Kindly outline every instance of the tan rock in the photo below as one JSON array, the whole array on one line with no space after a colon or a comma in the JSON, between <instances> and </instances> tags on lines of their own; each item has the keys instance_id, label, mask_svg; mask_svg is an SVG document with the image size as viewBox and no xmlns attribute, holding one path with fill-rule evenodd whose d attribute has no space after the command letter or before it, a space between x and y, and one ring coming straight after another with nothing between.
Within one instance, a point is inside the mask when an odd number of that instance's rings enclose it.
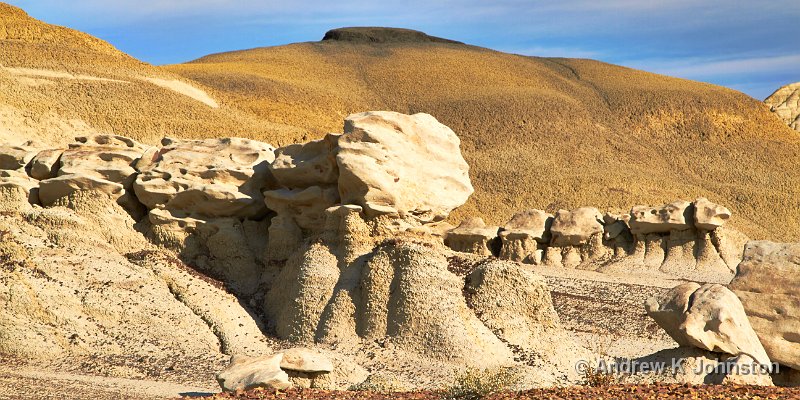
<instances>
[{"instance_id":1,"label":"tan rock","mask_svg":"<svg viewBox=\"0 0 800 400\"><path fill-rule=\"evenodd\" d=\"M303 239L302 231L291 216L286 216L278 215L271 219L268 232L269 238L266 251L265 258L272 261L286 260L301 246Z\"/></svg>"},{"instance_id":2,"label":"tan rock","mask_svg":"<svg viewBox=\"0 0 800 400\"><path fill-rule=\"evenodd\" d=\"M303 189L280 189L263 192L266 207L281 215L293 219L299 227L308 231L319 232L324 227L326 209L338 203L338 192L335 186L313 186Z\"/></svg>"},{"instance_id":3,"label":"tan rock","mask_svg":"<svg viewBox=\"0 0 800 400\"><path fill-rule=\"evenodd\" d=\"M769 106L771 111L775 114L790 127L800 132L800 82L783 86L763 101Z\"/></svg>"},{"instance_id":4,"label":"tan rock","mask_svg":"<svg viewBox=\"0 0 800 400\"><path fill-rule=\"evenodd\" d=\"M550 242L550 226L553 220L553 215L540 210L527 210L514 215L508 223L500 230L499 235L502 244L499 257L503 259L527 263L537 264L541 262L542 256L542 245Z\"/></svg>"},{"instance_id":5,"label":"tan rock","mask_svg":"<svg viewBox=\"0 0 800 400\"><path fill-rule=\"evenodd\" d=\"M122 136L102 134L75 138L76 142L71 144L60 156L56 176L40 181L40 200L44 206L51 206L57 199L68 196L77 191L97 191L112 197L128 209L133 210L139 203L128 193L137 171L132 167L145 150L145 146ZM40 158L39 176L47 176L46 170L54 155ZM54 170L55 166L50 166L50 174Z\"/></svg>"},{"instance_id":6,"label":"tan rock","mask_svg":"<svg viewBox=\"0 0 800 400\"><path fill-rule=\"evenodd\" d=\"M116 199L121 198L126 192L122 184L110 181L88 174L69 174L67 175L61 175L54 178L44 180L39 182L39 198L43 206L51 206L60 198L68 196L78 191L94 191L102 193Z\"/></svg>"},{"instance_id":7,"label":"tan rock","mask_svg":"<svg viewBox=\"0 0 800 400\"><path fill-rule=\"evenodd\" d=\"M279 367L283 358L283 353L279 353L271 355L257 357L233 356L228 367L218 374L216 378L220 386L223 391L232 392L238 390L248 390L256 388L270 388L282 390L291 387L291 383L287 374Z\"/></svg>"},{"instance_id":8,"label":"tan rock","mask_svg":"<svg viewBox=\"0 0 800 400\"><path fill-rule=\"evenodd\" d=\"M325 356L319 353L306 348L292 348L282 352L283 356L279 367L286 370L311 373L330 372L333 370L333 364L331 360Z\"/></svg>"},{"instance_id":9,"label":"tan rock","mask_svg":"<svg viewBox=\"0 0 800 400\"><path fill-rule=\"evenodd\" d=\"M489 256L494 254L494 250L497 240L499 227L495 226L487 226L481 217L476 217L465 220L456 228L448 232L445 237L445 244L455 251Z\"/></svg>"},{"instance_id":10,"label":"tan rock","mask_svg":"<svg viewBox=\"0 0 800 400\"><path fill-rule=\"evenodd\" d=\"M20 146L4 145L0 145L0 170L15 170L24 169L37 153L38 149L30 141Z\"/></svg>"},{"instance_id":11,"label":"tan rock","mask_svg":"<svg viewBox=\"0 0 800 400\"><path fill-rule=\"evenodd\" d=\"M800 303L800 243L777 243L766 241L752 241L747 244L744 253L744 258L738 267L737 273L729 286L739 297L750 320L767 353L772 360L795 369L800 369Z\"/></svg>"},{"instance_id":12,"label":"tan rock","mask_svg":"<svg viewBox=\"0 0 800 400\"><path fill-rule=\"evenodd\" d=\"M550 229L552 236L551 245L556 247L573 246L580 246L588 243L591 237L594 235L603 233L603 216L596 208L588 207L583 207L571 211L563 210L559 210L556 214Z\"/></svg>"},{"instance_id":13,"label":"tan rock","mask_svg":"<svg viewBox=\"0 0 800 400\"><path fill-rule=\"evenodd\" d=\"M36 154L31 161L30 166L30 176L36 179L41 180L55 177L59 168L59 161L64 149L45 149Z\"/></svg>"},{"instance_id":14,"label":"tan rock","mask_svg":"<svg viewBox=\"0 0 800 400\"><path fill-rule=\"evenodd\" d=\"M19 193L20 200L24 199L25 203L20 202L20 206L27 209L26 205L35 204L39 204L39 183L35 180L31 178L22 170L0 170L0 187Z\"/></svg>"},{"instance_id":15,"label":"tan rock","mask_svg":"<svg viewBox=\"0 0 800 400\"><path fill-rule=\"evenodd\" d=\"M361 205L368 217L384 214L398 214L402 216L411 216L421 221L430 221L443 219L455 208L465 203L473 191L468 174L468 166L461 154L459 138L447 127L428 114L405 115L393 112L367 112L348 116L345 121L345 133L339 139L339 150L336 157L339 169L339 191L343 203Z\"/></svg>"},{"instance_id":16,"label":"tan rock","mask_svg":"<svg viewBox=\"0 0 800 400\"><path fill-rule=\"evenodd\" d=\"M690 229L693 225L693 216L692 203L685 201L680 200L661 206L656 207L644 206L634 206L631 211L631 218L629 224L633 234L666 233L675 230L685 230Z\"/></svg>"},{"instance_id":17,"label":"tan rock","mask_svg":"<svg viewBox=\"0 0 800 400\"><path fill-rule=\"evenodd\" d=\"M134 187L137 198L150 209L162 206L168 209L178 210L210 217L224 217L228 216L245 217L257 216L266 213L262 192L263 188L267 183L268 166L274 159L273 148L268 144L252 140L237 138L194 140L177 140L166 138L162 142L163 147L156 152L148 152L137 165L141 172L136 179Z\"/></svg>"},{"instance_id":18,"label":"tan rock","mask_svg":"<svg viewBox=\"0 0 800 400\"><path fill-rule=\"evenodd\" d=\"M68 149L63 151L60 157L58 175L63 176L67 175L84 176L98 180L104 180L109 182L121 184L124 188L129 189L135 178L136 171L132 165L142 156L147 147L131 139L115 135L91 135L93 136L75 137L76 143L70 144Z\"/></svg>"},{"instance_id":19,"label":"tan rock","mask_svg":"<svg viewBox=\"0 0 800 400\"><path fill-rule=\"evenodd\" d=\"M696 228L698 229L710 231L720 227L731 217L731 212L727 208L709 201L708 199L701 197L694 201L694 223Z\"/></svg>"},{"instance_id":20,"label":"tan rock","mask_svg":"<svg viewBox=\"0 0 800 400\"><path fill-rule=\"evenodd\" d=\"M708 284L701 286L695 283L687 283L675 287L664 295L648 299L645 305L648 315L652 318L677 342L683 346L691 346L710 351L726 353L734 356L747 355L763 365L770 365L770 359L761 344L749 321L742 304L733 292L719 284Z\"/></svg>"},{"instance_id":21,"label":"tan rock","mask_svg":"<svg viewBox=\"0 0 800 400\"><path fill-rule=\"evenodd\" d=\"M275 149L275 160L271 163L270 170L279 185L290 189L336 183L338 178L338 167L336 161L336 151L338 146L339 134L328 134L322 139L299 144L295 144Z\"/></svg>"}]
</instances>

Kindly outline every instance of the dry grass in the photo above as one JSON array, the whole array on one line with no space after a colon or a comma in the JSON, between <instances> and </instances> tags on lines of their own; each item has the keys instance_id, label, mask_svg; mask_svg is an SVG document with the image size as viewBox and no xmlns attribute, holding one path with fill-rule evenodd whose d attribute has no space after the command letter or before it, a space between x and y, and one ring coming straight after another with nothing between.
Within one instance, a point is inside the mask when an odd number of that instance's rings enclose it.
<instances>
[{"instance_id":1,"label":"dry grass","mask_svg":"<svg viewBox=\"0 0 800 400\"><path fill-rule=\"evenodd\" d=\"M588 60L532 58L501 53L464 45L435 43L405 44L390 43L376 44L324 41L210 55L189 64L170 66L166 69L228 94L239 104L271 122L303 127L305 134L274 135L266 139L278 145L319 137L327 131L340 131L344 115L368 109L388 109L408 113L429 112L459 134L477 193L451 218L456 222L466 216L479 215L490 223L503 223L516 211L533 207L549 211L591 204L602 209L627 208L634 204L658 204L678 199L705 196L733 209L734 224L754 238L800 239L800 137L771 115L763 104L743 94L717 86L661 76Z\"/></svg>"}]
</instances>

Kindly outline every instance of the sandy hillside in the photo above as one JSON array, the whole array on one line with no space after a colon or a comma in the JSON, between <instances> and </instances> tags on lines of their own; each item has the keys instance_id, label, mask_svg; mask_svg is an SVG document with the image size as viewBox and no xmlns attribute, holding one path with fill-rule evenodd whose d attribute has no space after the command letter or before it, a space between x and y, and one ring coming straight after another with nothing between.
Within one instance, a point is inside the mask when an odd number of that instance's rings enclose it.
<instances>
[{"instance_id":1,"label":"sandy hillside","mask_svg":"<svg viewBox=\"0 0 800 400\"><path fill-rule=\"evenodd\" d=\"M302 127L314 138L328 131L339 132L342 116L367 109L389 109L407 113L428 112L459 133L477 192L451 219L478 214L488 221L503 223L517 210L532 207L554 210L592 204L602 209L643 203L659 204L678 198L691 199L701 195L730 206L737 218L733 223L754 238L800 239L800 209L798 205L800 137L769 112L765 105L743 94L723 87L657 75L590 60L523 57L456 43L443 43L391 31L372 30L328 36L330 40L209 55L190 63L164 68L230 95L240 105L271 121ZM266 138L277 145L302 140L300 133Z\"/></svg>"},{"instance_id":2,"label":"sandy hillside","mask_svg":"<svg viewBox=\"0 0 800 400\"><path fill-rule=\"evenodd\" d=\"M54 143L69 143L76 135L94 132L120 133L147 142L155 142L163 136L266 136L292 128L265 123L232 107L226 96L130 57L107 43L84 33L35 20L16 7L0 3L0 141L22 142L30 139Z\"/></svg>"}]
</instances>

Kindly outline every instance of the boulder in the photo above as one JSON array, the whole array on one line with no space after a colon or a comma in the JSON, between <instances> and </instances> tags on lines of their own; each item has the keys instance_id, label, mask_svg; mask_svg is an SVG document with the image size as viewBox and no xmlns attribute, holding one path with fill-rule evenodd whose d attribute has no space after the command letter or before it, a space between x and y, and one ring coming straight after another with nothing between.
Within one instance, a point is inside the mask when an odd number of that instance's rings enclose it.
<instances>
[{"instance_id":1,"label":"boulder","mask_svg":"<svg viewBox=\"0 0 800 400\"><path fill-rule=\"evenodd\" d=\"M76 142L71 144L58 158L57 167L50 164L55 156L50 154L45 161L45 154L38 160L41 166L37 167L39 176L51 175L57 169L56 176L40 181L40 200L44 206L51 206L57 199L68 196L77 191L90 190L107 194L131 210L137 202L128 193L137 172L133 166L145 151L145 146L131 139L115 135L100 134L75 138ZM49 166L50 174L43 172Z\"/></svg>"},{"instance_id":2,"label":"boulder","mask_svg":"<svg viewBox=\"0 0 800 400\"><path fill-rule=\"evenodd\" d=\"M31 178L22 170L0 170L0 187L4 188L12 192L18 193L19 200L21 205L25 206L26 203L31 204L39 204L39 183L35 180ZM25 203L22 202L24 198Z\"/></svg>"},{"instance_id":3,"label":"boulder","mask_svg":"<svg viewBox=\"0 0 800 400\"><path fill-rule=\"evenodd\" d=\"M548 337L562 330L559 318L553 306L549 288L542 277L524 269L517 263L500 260L489 260L480 264L467 276L465 289L469 297L470 304L484 324L495 332L505 341L514 345L525 347L532 346L536 347L547 341ZM539 347L538 351L548 351L553 349Z\"/></svg>"},{"instance_id":4,"label":"boulder","mask_svg":"<svg viewBox=\"0 0 800 400\"><path fill-rule=\"evenodd\" d=\"M697 229L711 231L721 227L731 216L731 212L727 208L712 202L705 198L701 197L694 202L694 224Z\"/></svg>"},{"instance_id":5,"label":"boulder","mask_svg":"<svg viewBox=\"0 0 800 400\"><path fill-rule=\"evenodd\" d=\"M270 170L278 184L287 188L300 188L325 184L336 184L338 177L338 167L336 161L336 153L338 146L339 134L328 134L322 139L300 144L292 144L275 150L275 159L270 166Z\"/></svg>"},{"instance_id":6,"label":"boulder","mask_svg":"<svg viewBox=\"0 0 800 400\"><path fill-rule=\"evenodd\" d=\"M648 299L645 305L648 315L652 318L681 346L690 346L714 352L725 353L734 356L747 355L762 365L769 366L771 362L752 327L741 303L735 294L723 286L716 284L700 285L696 283L688 283L677 286L663 295Z\"/></svg>"},{"instance_id":7,"label":"boulder","mask_svg":"<svg viewBox=\"0 0 800 400\"><path fill-rule=\"evenodd\" d=\"M30 166L30 176L38 180L42 180L55 177L59 168L59 162L64 149L45 149L36 154L31 161Z\"/></svg>"},{"instance_id":8,"label":"boulder","mask_svg":"<svg viewBox=\"0 0 800 400\"><path fill-rule=\"evenodd\" d=\"M257 217L266 213L262 192L268 181L268 166L274 159L273 148L268 144L248 139L234 138L195 140L180 140L165 138L160 149L149 151L136 166L140 171L133 186L138 199L150 209L162 206L166 208L211 217Z\"/></svg>"},{"instance_id":9,"label":"boulder","mask_svg":"<svg viewBox=\"0 0 800 400\"><path fill-rule=\"evenodd\" d=\"M237 355L232 357L229 365L215 377L223 391L231 392L239 390L248 390L256 388L269 388L281 390L291 388L291 383L286 372L282 370L280 366L283 359L282 353L257 357L250 357Z\"/></svg>"},{"instance_id":10,"label":"boulder","mask_svg":"<svg viewBox=\"0 0 800 400\"><path fill-rule=\"evenodd\" d=\"M556 247L575 246L580 246L589 243L591 237L597 234L603 233L603 216L596 208L588 207L583 207L572 211L564 210L559 210L554 217L550 230L552 236L551 245Z\"/></svg>"},{"instance_id":11,"label":"boulder","mask_svg":"<svg viewBox=\"0 0 800 400\"><path fill-rule=\"evenodd\" d=\"M630 231L629 222L631 217L630 214L618 214L606 213L603 215L604 229L604 240L614 240L624 233Z\"/></svg>"},{"instance_id":12,"label":"boulder","mask_svg":"<svg viewBox=\"0 0 800 400\"><path fill-rule=\"evenodd\" d=\"M37 153L37 149L32 142L28 142L20 146L4 145L0 146L0 170L13 170L24 169Z\"/></svg>"},{"instance_id":13,"label":"boulder","mask_svg":"<svg viewBox=\"0 0 800 400\"><path fill-rule=\"evenodd\" d=\"M306 348L293 348L283 351L283 357L280 363L280 368L293 371L311 373L324 373L333 371L333 364L331 360L325 356L319 353Z\"/></svg>"},{"instance_id":14,"label":"boulder","mask_svg":"<svg viewBox=\"0 0 800 400\"><path fill-rule=\"evenodd\" d=\"M766 241L751 241L745 247L743 260L739 265L736 275L728 287L739 297L750 320L767 353L772 360L795 369L800 369L800 243L777 243Z\"/></svg>"},{"instance_id":15,"label":"boulder","mask_svg":"<svg viewBox=\"0 0 800 400\"><path fill-rule=\"evenodd\" d=\"M656 207L644 206L634 206L631 211L630 227L633 234L667 233L673 230L686 230L693 227L693 217L694 213L692 203L685 201L680 200L661 206Z\"/></svg>"},{"instance_id":16,"label":"boulder","mask_svg":"<svg viewBox=\"0 0 800 400\"><path fill-rule=\"evenodd\" d=\"M481 217L476 217L465 220L456 228L448 232L445 237L445 244L453 250L461 252L487 256L495 255L499 227L495 226L487 226Z\"/></svg>"},{"instance_id":17,"label":"boulder","mask_svg":"<svg viewBox=\"0 0 800 400\"><path fill-rule=\"evenodd\" d=\"M549 214L541 210L527 210L516 214L500 229L499 236L502 244L499 258L521 262L538 264L542 258L542 245L549 243L550 239L550 227L554 218L552 214Z\"/></svg>"},{"instance_id":18,"label":"boulder","mask_svg":"<svg viewBox=\"0 0 800 400\"><path fill-rule=\"evenodd\" d=\"M412 217L424 222L444 219L455 208L465 203L473 191L468 172L468 166L460 151L460 141L453 131L428 114L407 115L394 112L367 112L349 115L345 121L344 133L339 139L339 150L336 158L339 170L338 187L343 204L356 204L362 206L368 218L384 214L395 214Z\"/></svg>"},{"instance_id":19,"label":"boulder","mask_svg":"<svg viewBox=\"0 0 800 400\"><path fill-rule=\"evenodd\" d=\"M61 175L54 178L44 180L39 182L39 198L43 206L52 206L59 199L70 195L78 191L94 191L105 194L116 199L122 198L126 193L122 184L113 182L88 174L69 174L67 175Z\"/></svg>"}]
</instances>

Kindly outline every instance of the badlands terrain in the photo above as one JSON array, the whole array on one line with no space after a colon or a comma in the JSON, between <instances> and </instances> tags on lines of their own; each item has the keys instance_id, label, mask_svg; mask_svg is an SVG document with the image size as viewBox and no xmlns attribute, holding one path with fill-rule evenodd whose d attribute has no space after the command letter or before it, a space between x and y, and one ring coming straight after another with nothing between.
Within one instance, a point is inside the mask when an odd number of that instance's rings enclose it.
<instances>
[{"instance_id":1,"label":"badlands terrain","mask_svg":"<svg viewBox=\"0 0 800 400\"><path fill-rule=\"evenodd\" d=\"M139 61L86 34L32 19L22 9L0 4L0 398L158 398L207 396L225 390L228 396L331 396L359 398L411 391L403 396L472 396L487 391L529 390L523 396L595 397L599 391L613 397L668 393L675 396L791 397L800 378L798 244L800 224L796 85L780 89L764 103L729 89L586 60L538 58L506 54L402 29L348 28L329 31L321 41L211 55L186 64L157 67ZM764 373L674 368L675 358L693 366L772 366ZM668 365L666 369L605 374L597 364L610 365Z\"/></svg>"}]
</instances>

